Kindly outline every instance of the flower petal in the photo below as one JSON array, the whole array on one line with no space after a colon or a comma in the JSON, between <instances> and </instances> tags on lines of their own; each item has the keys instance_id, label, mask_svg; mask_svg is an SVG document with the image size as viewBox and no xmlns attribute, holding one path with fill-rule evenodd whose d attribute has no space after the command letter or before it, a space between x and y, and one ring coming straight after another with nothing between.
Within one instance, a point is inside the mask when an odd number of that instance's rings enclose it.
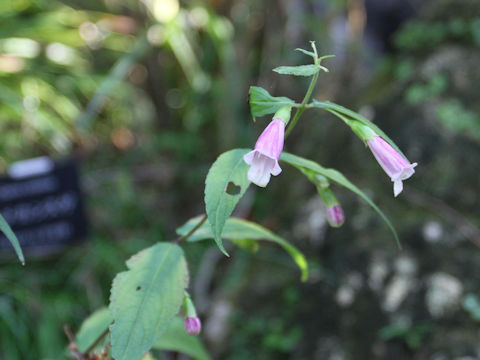
<instances>
[{"instance_id":1,"label":"flower petal","mask_svg":"<svg viewBox=\"0 0 480 360\"><path fill-rule=\"evenodd\" d=\"M255 156L255 154L257 151L258 150L253 150L246 154L245 154L243 158L245 162L249 165L252 165L252 162Z\"/></svg>"},{"instance_id":2,"label":"flower petal","mask_svg":"<svg viewBox=\"0 0 480 360\"><path fill-rule=\"evenodd\" d=\"M402 180L398 180L394 181L394 196L396 197L402 192L403 188L403 184Z\"/></svg>"},{"instance_id":3,"label":"flower petal","mask_svg":"<svg viewBox=\"0 0 480 360\"><path fill-rule=\"evenodd\" d=\"M275 161L275 165L271 172L272 175L276 176L280 174L282 170L279 165L278 161Z\"/></svg>"}]
</instances>

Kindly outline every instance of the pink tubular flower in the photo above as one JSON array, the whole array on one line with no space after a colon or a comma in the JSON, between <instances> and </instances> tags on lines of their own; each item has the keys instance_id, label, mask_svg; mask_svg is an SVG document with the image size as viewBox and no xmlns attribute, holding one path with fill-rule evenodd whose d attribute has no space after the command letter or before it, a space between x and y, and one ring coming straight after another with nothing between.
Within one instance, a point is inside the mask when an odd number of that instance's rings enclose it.
<instances>
[{"instance_id":1,"label":"pink tubular flower","mask_svg":"<svg viewBox=\"0 0 480 360\"><path fill-rule=\"evenodd\" d=\"M186 317L184 320L184 324L186 332L190 335L197 335L200 333L201 329L201 322L199 318L197 317Z\"/></svg>"},{"instance_id":2,"label":"pink tubular flower","mask_svg":"<svg viewBox=\"0 0 480 360\"><path fill-rule=\"evenodd\" d=\"M261 187L266 187L272 175L276 176L280 174L282 170L279 165L278 160L283 150L285 127L285 122L279 118L274 118L261 134L256 143L255 149L244 156L244 161L251 166L248 172L248 179L252 182Z\"/></svg>"},{"instance_id":3,"label":"pink tubular flower","mask_svg":"<svg viewBox=\"0 0 480 360\"><path fill-rule=\"evenodd\" d=\"M327 207L327 220L330 226L335 227L339 227L343 224L345 220L345 216L343 210L341 206L337 204L331 207Z\"/></svg>"},{"instance_id":4,"label":"pink tubular flower","mask_svg":"<svg viewBox=\"0 0 480 360\"><path fill-rule=\"evenodd\" d=\"M394 184L394 195L395 197L401 193L403 189L403 185L402 181L408 179L415 173L414 168L418 164L416 163L412 164L400 154L389 144L377 135L368 140L368 145L379 164L391 179Z\"/></svg>"}]
</instances>

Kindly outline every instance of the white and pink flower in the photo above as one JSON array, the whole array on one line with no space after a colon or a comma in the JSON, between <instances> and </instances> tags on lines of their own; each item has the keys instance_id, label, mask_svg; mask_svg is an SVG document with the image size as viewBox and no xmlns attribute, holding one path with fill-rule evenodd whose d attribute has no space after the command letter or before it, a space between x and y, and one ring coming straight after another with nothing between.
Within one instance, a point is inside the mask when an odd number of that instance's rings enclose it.
<instances>
[{"instance_id":1,"label":"white and pink flower","mask_svg":"<svg viewBox=\"0 0 480 360\"><path fill-rule=\"evenodd\" d=\"M254 149L244 156L244 161L251 166L248 172L248 179L253 183L261 187L266 187L271 177L271 175L276 176L280 174L282 170L279 165L278 161L283 150L285 129L285 122L279 118L274 118L261 134L257 141Z\"/></svg>"},{"instance_id":2,"label":"white and pink flower","mask_svg":"<svg viewBox=\"0 0 480 360\"><path fill-rule=\"evenodd\" d=\"M415 172L414 168L417 166L417 163L411 163L400 154L389 144L379 136L377 135L369 139L367 143L377 161L390 178L394 184L394 197L398 196L403 190L403 181L411 177Z\"/></svg>"}]
</instances>

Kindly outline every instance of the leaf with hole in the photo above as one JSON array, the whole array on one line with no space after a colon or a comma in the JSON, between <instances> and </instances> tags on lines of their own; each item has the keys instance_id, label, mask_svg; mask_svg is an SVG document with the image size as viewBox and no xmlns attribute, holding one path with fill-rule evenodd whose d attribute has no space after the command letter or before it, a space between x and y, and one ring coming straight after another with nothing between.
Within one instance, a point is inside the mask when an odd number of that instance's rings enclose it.
<instances>
[{"instance_id":1,"label":"leaf with hole","mask_svg":"<svg viewBox=\"0 0 480 360\"><path fill-rule=\"evenodd\" d=\"M210 169L206 179L205 194L205 198L206 212L208 216L208 221L211 227L214 240L222 252L227 255L222 242L222 232L225 222L231 214L238 202L242 197L250 184L247 175L249 167L243 159L243 156L251 150L247 149L234 149L221 154Z\"/></svg>"},{"instance_id":2,"label":"leaf with hole","mask_svg":"<svg viewBox=\"0 0 480 360\"><path fill-rule=\"evenodd\" d=\"M180 309L188 282L188 275L187 266L182 250L178 245L170 243L158 243L151 247L143 250L130 258L127 262L128 271L119 273L115 278L112 285L109 309L114 321L110 328L112 351L115 360L138 360L155 344L159 337L168 327L171 321Z\"/></svg>"}]
</instances>

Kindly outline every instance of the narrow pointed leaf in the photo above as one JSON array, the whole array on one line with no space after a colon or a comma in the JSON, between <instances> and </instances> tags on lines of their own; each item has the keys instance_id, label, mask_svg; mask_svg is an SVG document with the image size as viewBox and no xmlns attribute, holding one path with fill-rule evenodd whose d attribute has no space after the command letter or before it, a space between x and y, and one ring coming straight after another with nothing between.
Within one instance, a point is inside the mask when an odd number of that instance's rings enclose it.
<instances>
[{"instance_id":1,"label":"narrow pointed leaf","mask_svg":"<svg viewBox=\"0 0 480 360\"><path fill-rule=\"evenodd\" d=\"M252 86L251 85L249 93L249 102L251 114L254 118L258 116L262 116L268 114L274 114L276 111L285 106L294 105L295 103L293 100L286 97L274 97L268 93L268 91L260 87Z\"/></svg>"},{"instance_id":2,"label":"narrow pointed leaf","mask_svg":"<svg viewBox=\"0 0 480 360\"><path fill-rule=\"evenodd\" d=\"M316 56L315 53L314 53L310 51L305 50L301 48L296 48L295 51L299 51L314 58L315 60Z\"/></svg>"},{"instance_id":3,"label":"narrow pointed leaf","mask_svg":"<svg viewBox=\"0 0 480 360\"><path fill-rule=\"evenodd\" d=\"M211 359L202 342L199 337L190 335L185 331L183 319L179 317L175 317L170 323L167 329L160 337L154 346L155 349L173 351L179 352L188 355L197 360L209 360Z\"/></svg>"},{"instance_id":4,"label":"narrow pointed leaf","mask_svg":"<svg viewBox=\"0 0 480 360\"><path fill-rule=\"evenodd\" d=\"M211 226L213 237L221 251L228 256L224 248L222 241L222 233L224 225L234 209L238 202L242 197L249 186L250 182L247 177L249 167L243 159L243 156L251 150L247 149L234 149L221 154L210 169L206 179L205 194L205 198L206 212L208 216L208 222ZM228 191L233 187L237 190L234 192Z\"/></svg>"},{"instance_id":5,"label":"narrow pointed leaf","mask_svg":"<svg viewBox=\"0 0 480 360\"><path fill-rule=\"evenodd\" d=\"M1 214L0 215L0 229L12 245L22 265L25 265L25 261L23 253L19 243L18 239L7 222Z\"/></svg>"},{"instance_id":6,"label":"narrow pointed leaf","mask_svg":"<svg viewBox=\"0 0 480 360\"><path fill-rule=\"evenodd\" d=\"M182 303L185 289L188 284L188 275L187 266L182 250L178 245L170 243L157 243L157 244L138 253L127 261L128 271L119 273L115 278L112 285L109 309L114 321L110 328L112 351L115 360L138 360L155 344L162 332L166 330L174 316L178 313Z\"/></svg>"},{"instance_id":7,"label":"narrow pointed leaf","mask_svg":"<svg viewBox=\"0 0 480 360\"><path fill-rule=\"evenodd\" d=\"M305 54L306 55L313 57L315 60L316 56L315 53L312 52L304 49L298 48L296 48L295 51L299 51Z\"/></svg>"},{"instance_id":8,"label":"narrow pointed leaf","mask_svg":"<svg viewBox=\"0 0 480 360\"><path fill-rule=\"evenodd\" d=\"M317 65L313 64L309 64L311 65L289 66L283 66L273 69L273 71L278 73L281 74L287 75L302 76L312 76L320 71L321 67Z\"/></svg>"},{"instance_id":9,"label":"narrow pointed leaf","mask_svg":"<svg viewBox=\"0 0 480 360\"><path fill-rule=\"evenodd\" d=\"M328 110L333 110L334 112L338 112L342 114L352 118L360 122L369 127L386 141L397 151L404 157L407 158L403 153L393 141L376 125L361 115L355 112L337 104L327 101L321 102L316 100L312 100L312 105L316 108Z\"/></svg>"},{"instance_id":10,"label":"narrow pointed leaf","mask_svg":"<svg viewBox=\"0 0 480 360\"><path fill-rule=\"evenodd\" d=\"M345 187L359 196L369 204L380 216L390 229L392 232L399 248L402 248L396 231L390 221L386 216L370 198L362 191L352 183L340 172L334 169L324 167L315 162L283 151L280 159L299 169L304 168L315 172L324 176L340 185Z\"/></svg>"},{"instance_id":11,"label":"narrow pointed leaf","mask_svg":"<svg viewBox=\"0 0 480 360\"><path fill-rule=\"evenodd\" d=\"M230 217L226 222L223 230L222 237L231 240L240 240L244 239L255 240L264 240L273 242L279 245L290 255L301 271L301 280L306 281L308 277L308 264L303 254L296 247L292 245L286 240L267 229L257 224L240 218ZM204 224L187 240L193 242L213 238L212 230ZM178 235L185 235L198 223L199 217L191 219L177 230Z\"/></svg>"}]
</instances>

